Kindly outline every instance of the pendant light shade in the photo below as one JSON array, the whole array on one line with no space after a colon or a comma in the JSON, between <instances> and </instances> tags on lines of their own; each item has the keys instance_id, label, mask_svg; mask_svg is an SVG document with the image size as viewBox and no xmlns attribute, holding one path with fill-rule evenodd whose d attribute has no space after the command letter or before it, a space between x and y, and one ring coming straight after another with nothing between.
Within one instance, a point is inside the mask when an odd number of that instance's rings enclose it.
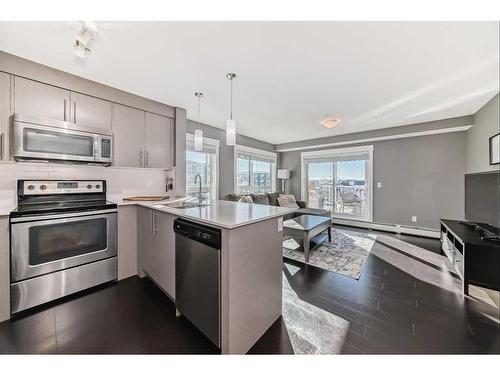
<instances>
[{"instance_id":1,"label":"pendant light shade","mask_svg":"<svg viewBox=\"0 0 500 375\"><path fill-rule=\"evenodd\" d=\"M234 120L230 119L229 119L227 120L226 121L226 144L229 145L235 145L236 143L236 124Z\"/></svg>"},{"instance_id":2,"label":"pendant light shade","mask_svg":"<svg viewBox=\"0 0 500 375\"><path fill-rule=\"evenodd\" d=\"M236 122L232 119L233 111L233 80L237 78L237 75L234 73L227 73L226 78L230 80L231 84L230 95L230 118L226 122L226 145L232 146L236 145Z\"/></svg>"},{"instance_id":3,"label":"pendant light shade","mask_svg":"<svg viewBox=\"0 0 500 375\"><path fill-rule=\"evenodd\" d=\"M199 92L196 92L195 95L197 97L198 101L198 125L199 129L194 130L194 150L197 151L202 151L203 149L203 133L201 129L200 120L200 103L202 96L203 98L203 93Z\"/></svg>"},{"instance_id":4,"label":"pendant light shade","mask_svg":"<svg viewBox=\"0 0 500 375\"><path fill-rule=\"evenodd\" d=\"M201 130L198 129L194 131L194 147L195 151L202 151L203 149L203 134Z\"/></svg>"}]
</instances>

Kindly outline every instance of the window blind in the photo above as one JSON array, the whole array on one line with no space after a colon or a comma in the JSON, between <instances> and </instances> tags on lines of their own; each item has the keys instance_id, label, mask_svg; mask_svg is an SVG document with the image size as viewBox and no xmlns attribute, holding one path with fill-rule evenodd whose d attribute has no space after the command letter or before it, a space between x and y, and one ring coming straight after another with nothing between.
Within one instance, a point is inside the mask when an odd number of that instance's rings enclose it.
<instances>
[{"instance_id":1,"label":"window blind","mask_svg":"<svg viewBox=\"0 0 500 375\"><path fill-rule=\"evenodd\" d=\"M248 152L237 152L237 158L240 159L247 160L251 160L273 164L276 163L276 159L274 158Z\"/></svg>"},{"instance_id":2,"label":"window blind","mask_svg":"<svg viewBox=\"0 0 500 375\"><path fill-rule=\"evenodd\" d=\"M357 153L342 154L334 155L327 155L323 156L317 155L318 156L313 155L304 157L303 160L306 163L339 162L350 161L369 160L370 156L369 152L361 152Z\"/></svg>"},{"instance_id":3,"label":"window blind","mask_svg":"<svg viewBox=\"0 0 500 375\"><path fill-rule=\"evenodd\" d=\"M198 152L212 154L216 154L216 146L204 143L201 151L196 151L194 148L194 142L187 140L186 143L186 149L189 151L194 152Z\"/></svg>"}]
</instances>

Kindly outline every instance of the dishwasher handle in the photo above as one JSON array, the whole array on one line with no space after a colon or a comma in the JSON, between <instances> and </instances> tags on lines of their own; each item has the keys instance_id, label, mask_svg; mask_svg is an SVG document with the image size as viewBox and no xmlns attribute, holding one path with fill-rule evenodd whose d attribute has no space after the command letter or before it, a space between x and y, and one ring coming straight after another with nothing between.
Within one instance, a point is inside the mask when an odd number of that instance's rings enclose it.
<instances>
[{"instance_id":1,"label":"dishwasher handle","mask_svg":"<svg viewBox=\"0 0 500 375\"><path fill-rule=\"evenodd\" d=\"M209 227L196 223L188 221L181 219L176 219L173 226L174 232L178 235L188 238L194 241L198 242L215 249L220 250L221 248L221 231L215 228Z\"/></svg>"}]
</instances>

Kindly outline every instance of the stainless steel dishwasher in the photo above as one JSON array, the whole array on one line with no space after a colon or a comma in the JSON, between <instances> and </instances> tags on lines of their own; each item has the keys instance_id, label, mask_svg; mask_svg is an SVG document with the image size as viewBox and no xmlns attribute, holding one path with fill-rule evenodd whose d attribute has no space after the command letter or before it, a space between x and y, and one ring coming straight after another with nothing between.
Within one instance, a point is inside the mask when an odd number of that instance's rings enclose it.
<instances>
[{"instance_id":1,"label":"stainless steel dishwasher","mask_svg":"<svg viewBox=\"0 0 500 375\"><path fill-rule=\"evenodd\" d=\"M212 341L216 346L221 347L220 330L220 253L221 243L221 234L220 230L177 218L174 222L175 241L176 289L176 309Z\"/></svg>"}]
</instances>

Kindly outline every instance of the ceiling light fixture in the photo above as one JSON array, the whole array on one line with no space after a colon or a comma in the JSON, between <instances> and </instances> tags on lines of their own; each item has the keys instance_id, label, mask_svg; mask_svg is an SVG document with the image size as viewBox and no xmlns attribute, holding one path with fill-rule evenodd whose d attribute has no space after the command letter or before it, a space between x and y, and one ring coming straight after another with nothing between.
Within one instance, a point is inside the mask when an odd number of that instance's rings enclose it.
<instances>
[{"instance_id":1,"label":"ceiling light fixture","mask_svg":"<svg viewBox=\"0 0 500 375\"><path fill-rule=\"evenodd\" d=\"M234 146L236 143L236 124L232 117L233 117L233 80L237 78L237 75L234 73L227 73L226 76L227 79L230 80L230 118L226 122L226 145Z\"/></svg>"},{"instance_id":2,"label":"ceiling light fixture","mask_svg":"<svg viewBox=\"0 0 500 375\"><path fill-rule=\"evenodd\" d=\"M197 97L198 101L198 125L199 129L194 130L194 147L195 151L202 151L203 149L203 133L201 129L200 118L200 106L201 98L203 97L203 93L197 91L194 95Z\"/></svg>"},{"instance_id":3,"label":"ceiling light fixture","mask_svg":"<svg viewBox=\"0 0 500 375\"><path fill-rule=\"evenodd\" d=\"M321 125L326 128L329 129L335 128L341 121L339 118L336 118L328 117L328 115L325 115L325 119L321 121Z\"/></svg>"},{"instance_id":4,"label":"ceiling light fixture","mask_svg":"<svg viewBox=\"0 0 500 375\"><path fill-rule=\"evenodd\" d=\"M75 56L83 60L87 55L87 54L91 52L90 45L97 37L97 26L91 21L84 21L86 22L81 22L82 26L80 31L78 33L75 38L74 51Z\"/></svg>"}]
</instances>

